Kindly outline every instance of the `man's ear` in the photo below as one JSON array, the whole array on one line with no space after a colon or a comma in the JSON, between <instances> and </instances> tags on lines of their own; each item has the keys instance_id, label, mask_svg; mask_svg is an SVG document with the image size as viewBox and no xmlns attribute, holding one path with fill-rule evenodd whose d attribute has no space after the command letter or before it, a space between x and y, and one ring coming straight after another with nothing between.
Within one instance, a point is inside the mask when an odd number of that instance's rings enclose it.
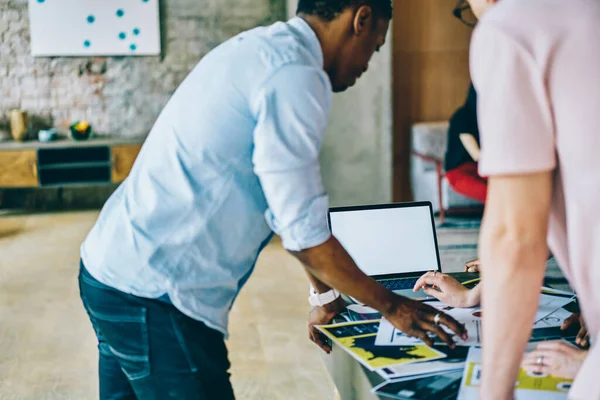
<instances>
[{"instance_id":1,"label":"man's ear","mask_svg":"<svg viewBox=\"0 0 600 400\"><path fill-rule=\"evenodd\" d=\"M356 10L353 23L354 34L358 36L369 30L372 22L373 13L372 9L368 6L361 6Z\"/></svg>"}]
</instances>

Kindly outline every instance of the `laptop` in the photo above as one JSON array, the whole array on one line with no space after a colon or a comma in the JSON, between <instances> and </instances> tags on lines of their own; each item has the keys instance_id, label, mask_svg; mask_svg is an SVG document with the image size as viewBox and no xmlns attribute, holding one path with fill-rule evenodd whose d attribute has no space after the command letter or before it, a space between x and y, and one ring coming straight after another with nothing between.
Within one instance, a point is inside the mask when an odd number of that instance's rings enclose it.
<instances>
[{"instance_id":1,"label":"laptop","mask_svg":"<svg viewBox=\"0 0 600 400\"><path fill-rule=\"evenodd\" d=\"M428 271L437 271L442 272L432 207L431 202L409 202L400 203L329 208L328 221L332 233L349 253L363 272L390 290L400 295L415 299L428 299L433 298L420 289L416 294L412 290L418 278Z\"/></svg>"}]
</instances>

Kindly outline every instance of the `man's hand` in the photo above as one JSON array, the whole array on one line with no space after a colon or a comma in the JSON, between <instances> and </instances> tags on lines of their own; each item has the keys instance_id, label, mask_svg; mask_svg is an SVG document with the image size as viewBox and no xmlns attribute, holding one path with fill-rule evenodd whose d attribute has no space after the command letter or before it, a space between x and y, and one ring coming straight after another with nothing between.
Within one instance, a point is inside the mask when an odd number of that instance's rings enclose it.
<instances>
[{"instance_id":1,"label":"man's hand","mask_svg":"<svg viewBox=\"0 0 600 400\"><path fill-rule=\"evenodd\" d=\"M480 260L481 259L477 258L476 259L469 261L465 264L464 271L467 272L475 273L476 272L480 272L481 266Z\"/></svg>"},{"instance_id":2,"label":"man's hand","mask_svg":"<svg viewBox=\"0 0 600 400\"><path fill-rule=\"evenodd\" d=\"M465 287L455 279L448 275L437 272L427 272L417 281L413 289L414 293L423 288L425 293L434 297L452 307L465 308L476 306L479 302L479 289L470 290Z\"/></svg>"},{"instance_id":3,"label":"man's hand","mask_svg":"<svg viewBox=\"0 0 600 400\"><path fill-rule=\"evenodd\" d=\"M465 341L468 337L465 327L450 316L424 303L398 296L398 299L392 313L384 317L393 325L404 333L410 336L419 338L429 346L433 346L433 340L428 336L428 332L432 332L451 348L455 347L452 337L443 329L441 325L446 326ZM435 315L439 315L439 324L435 325Z\"/></svg>"},{"instance_id":4,"label":"man's hand","mask_svg":"<svg viewBox=\"0 0 600 400\"><path fill-rule=\"evenodd\" d=\"M451 337L435 323L435 318L439 313L439 323L444 325L461 337L466 337L465 328L452 318L427 305L397 295L385 288L372 278L366 275L356 266L355 262L335 237L331 237L329 240L318 246L298 252L292 252L304 265L308 273L327 286L353 297L362 303L377 310L395 326L406 334L420 338L429 344L433 343L426 332L432 332L449 345L453 344ZM336 314L317 309L312 312L310 325L312 338L312 327L317 324L327 322ZM320 345L317 336L314 341Z\"/></svg>"},{"instance_id":5,"label":"man's hand","mask_svg":"<svg viewBox=\"0 0 600 400\"><path fill-rule=\"evenodd\" d=\"M340 297L333 302L321 307L319 305L312 308L309 314L308 327L309 338L320 347L328 354L331 352L331 348L326 337L316 328L316 326L329 324L334 317L345 308L345 303L341 297Z\"/></svg>"},{"instance_id":6,"label":"man's hand","mask_svg":"<svg viewBox=\"0 0 600 400\"><path fill-rule=\"evenodd\" d=\"M584 348L589 345L589 334L585 325L583 318L580 313L574 313L564 321L561 327L561 330L567 330L573 327L575 328L580 327L576 338L576 344L581 347Z\"/></svg>"}]
</instances>

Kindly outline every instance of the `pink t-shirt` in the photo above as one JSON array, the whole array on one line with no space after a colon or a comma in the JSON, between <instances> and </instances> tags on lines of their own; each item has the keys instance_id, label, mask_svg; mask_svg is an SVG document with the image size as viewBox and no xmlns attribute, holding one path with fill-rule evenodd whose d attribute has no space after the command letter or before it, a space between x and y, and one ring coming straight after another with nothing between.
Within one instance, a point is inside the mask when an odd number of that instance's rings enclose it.
<instances>
[{"instance_id":1,"label":"pink t-shirt","mask_svg":"<svg viewBox=\"0 0 600 400\"><path fill-rule=\"evenodd\" d=\"M570 394L570 398L600 399L600 347L596 342L600 336L600 0L501 0L486 12L475 31L471 46L471 74L478 96L478 113L481 141L480 173L484 176L503 175L553 171L555 176L548 242L551 250L576 292L594 344Z\"/></svg>"}]
</instances>

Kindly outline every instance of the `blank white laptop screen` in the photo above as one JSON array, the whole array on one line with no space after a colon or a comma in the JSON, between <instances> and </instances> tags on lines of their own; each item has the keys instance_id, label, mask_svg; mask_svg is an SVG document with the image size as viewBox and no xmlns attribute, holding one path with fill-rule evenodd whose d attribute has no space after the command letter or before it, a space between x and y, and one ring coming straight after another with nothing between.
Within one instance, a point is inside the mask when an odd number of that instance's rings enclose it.
<instances>
[{"instance_id":1,"label":"blank white laptop screen","mask_svg":"<svg viewBox=\"0 0 600 400\"><path fill-rule=\"evenodd\" d=\"M330 211L330 222L332 233L340 242L349 253L363 272L369 276L391 274L418 272L438 269L438 263L434 231L429 205L406 207L343 211Z\"/></svg>"}]
</instances>

